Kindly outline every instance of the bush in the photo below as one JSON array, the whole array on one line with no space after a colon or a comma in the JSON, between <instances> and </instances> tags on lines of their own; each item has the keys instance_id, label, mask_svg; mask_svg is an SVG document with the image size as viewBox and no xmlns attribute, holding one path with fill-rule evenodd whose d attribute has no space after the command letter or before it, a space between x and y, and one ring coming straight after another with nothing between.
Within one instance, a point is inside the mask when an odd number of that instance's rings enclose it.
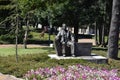
<instances>
[{"instance_id":1,"label":"bush","mask_svg":"<svg viewBox=\"0 0 120 80\"><path fill-rule=\"evenodd\" d=\"M15 34L3 34L5 35L1 35L0 38L0 43L3 44L14 44L15 42ZM23 43L24 33L24 31L19 31L18 38L18 43ZM30 33L28 36L28 38L32 38L33 37Z\"/></svg>"},{"instance_id":2,"label":"bush","mask_svg":"<svg viewBox=\"0 0 120 80\"><path fill-rule=\"evenodd\" d=\"M7 35L2 35L0 36L0 40L6 42L10 43L14 43L15 42L14 39L15 41L15 36L14 35L6 34Z\"/></svg>"},{"instance_id":3,"label":"bush","mask_svg":"<svg viewBox=\"0 0 120 80\"><path fill-rule=\"evenodd\" d=\"M49 42L52 43L54 42L52 40L48 41L50 40L41 40L33 39L29 39L27 42L27 44L49 44Z\"/></svg>"}]
</instances>

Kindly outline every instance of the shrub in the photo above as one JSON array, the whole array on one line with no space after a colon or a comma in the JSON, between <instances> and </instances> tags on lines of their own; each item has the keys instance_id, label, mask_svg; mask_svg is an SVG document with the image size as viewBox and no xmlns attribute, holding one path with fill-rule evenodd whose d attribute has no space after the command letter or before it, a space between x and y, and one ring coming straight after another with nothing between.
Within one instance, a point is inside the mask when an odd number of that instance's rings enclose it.
<instances>
[{"instance_id":1,"label":"shrub","mask_svg":"<svg viewBox=\"0 0 120 80\"><path fill-rule=\"evenodd\" d=\"M7 43L8 45L8 43L11 44L15 43L15 34L3 34L5 35L1 35L0 38L0 43L3 44ZM24 33L24 31L19 31L18 38L18 43L23 43ZM28 38L32 38L33 37L30 33L28 36Z\"/></svg>"},{"instance_id":2,"label":"shrub","mask_svg":"<svg viewBox=\"0 0 120 80\"><path fill-rule=\"evenodd\" d=\"M0 38L0 40L6 42L10 43L14 43L15 36L14 35L6 34L5 35L1 35Z\"/></svg>"}]
</instances>

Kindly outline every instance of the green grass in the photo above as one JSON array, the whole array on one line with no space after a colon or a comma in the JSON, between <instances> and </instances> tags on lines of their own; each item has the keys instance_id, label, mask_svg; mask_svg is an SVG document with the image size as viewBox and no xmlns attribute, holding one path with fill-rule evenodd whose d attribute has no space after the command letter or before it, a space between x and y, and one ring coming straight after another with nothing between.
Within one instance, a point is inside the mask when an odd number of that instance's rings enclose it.
<instances>
[{"instance_id":1,"label":"green grass","mask_svg":"<svg viewBox=\"0 0 120 80\"><path fill-rule=\"evenodd\" d=\"M25 49L21 47L19 47L18 50L18 55L29 54L43 53L47 53L51 52L51 49L46 47L47 48L36 47L38 48L29 48ZM13 47L8 47L6 48L0 48L0 56L4 56L15 55L15 48Z\"/></svg>"},{"instance_id":2,"label":"green grass","mask_svg":"<svg viewBox=\"0 0 120 80\"><path fill-rule=\"evenodd\" d=\"M33 36L32 39L41 40L48 40L49 34L47 33L46 32L44 38L40 38L40 33L36 32L32 32L31 30L30 34ZM55 36L56 35L51 35L50 38L52 40L54 40Z\"/></svg>"},{"instance_id":3,"label":"green grass","mask_svg":"<svg viewBox=\"0 0 120 80\"><path fill-rule=\"evenodd\" d=\"M115 69L119 69L120 65L120 64L119 60L114 60L110 59L109 62L109 64L97 64L82 60L79 59L75 60L70 59L66 60L60 60L50 59L47 55L52 53L56 53L54 51L54 49L45 47L43 48L35 48L25 49L19 48L18 53L19 54L18 61L19 61L17 64L15 57L16 56L12 53L15 53L15 49L13 48L1 48L0 51L0 72L4 73L5 74L9 74L14 75L18 77L22 77L28 70L32 69L36 69L42 67L48 67L59 66L57 65L67 67L68 65L81 64L87 66L89 66L94 68L98 68ZM106 49L98 48L93 48L92 52L100 55L106 56L107 51ZM4 53L6 55L1 55ZM119 56L120 58L120 53ZM120 77L120 74L119 75Z\"/></svg>"}]
</instances>

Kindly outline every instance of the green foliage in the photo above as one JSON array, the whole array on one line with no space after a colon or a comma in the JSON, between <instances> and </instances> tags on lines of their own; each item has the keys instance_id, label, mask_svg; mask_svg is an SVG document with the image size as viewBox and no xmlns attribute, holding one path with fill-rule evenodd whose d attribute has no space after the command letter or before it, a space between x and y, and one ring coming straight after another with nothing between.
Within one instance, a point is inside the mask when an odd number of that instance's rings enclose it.
<instances>
[{"instance_id":1,"label":"green foliage","mask_svg":"<svg viewBox=\"0 0 120 80\"><path fill-rule=\"evenodd\" d=\"M34 29L32 32L31 30L28 36L28 42L26 43L31 44L48 44L49 40L48 42L48 37L49 37L48 33L45 33L44 38L39 36L41 35L40 34L42 33L38 32L34 32ZM0 44L9 44L7 43L11 44L14 44L15 42L15 35L12 33L8 33L10 34L1 35L0 38ZM23 43L24 32L26 31L23 30L19 30L18 39L18 43ZM50 35L50 38L51 42L54 41L55 37L55 35Z\"/></svg>"},{"instance_id":2,"label":"green foliage","mask_svg":"<svg viewBox=\"0 0 120 80\"><path fill-rule=\"evenodd\" d=\"M0 40L8 43L14 43L15 36L13 35L5 34L7 35L2 35L0 36Z\"/></svg>"},{"instance_id":3,"label":"green foliage","mask_svg":"<svg viewBox=\"0 0 120 80\"><path fill-rule=\"evenodd\" d=\"M34 39L39 40L44 40L42 41L47 40L48 40L49 34L47 33L45 33L44 38L40 38L40 36L41 32L35 32L31 31L30 34L30 35L34 36L30 39L32 39L36 40ZM55 35L51 35L51 40L53 41L55 39Z\"/></svg>"},{"instance_id":4,"label":"green foliage","mask_svg":"<svg viewBox=\"0 0 120 80\"><path fill-rule=\"evenodd\" d=\"M44 34L44 37L42 37L41 38L40 33L41 35L40 30L37 32L35 32L31 31L30 34L32 37L29 37L28 41L26 42L29 44L48 44L49 42L49 34L47 33ZM50 35L50 42L53 42L55 38L55 35Z\"/></svg>"},{"instance_id":5,"label":"green foliage","mask_svg":"<svg viewBox=\"0 0 120 80\"><path fill-rule=\"evenodd\" d=\"M104 17L106 16L106 3L109 1L99 0L76 0L78 1L72 0L40 0L13 0L6 6L13 7L17 7L18 9L19 16L23 19L19 20L24 23L27 17L29 21L29 24L36 25L39 23L44 24L42 25L47 25L52 24L56 26L58 26L62 24L63 23L65 23L70 26L75 26L77 22L78 24L79 22L80 27L82 27L82 25L91 25L96 21L97 21L101 23L104 23L100 21L104 21L103 18ZM15 10L11 13L17 14ZM1 17L0 20L2 20ZM10 5L12 4L13 6ZM16 17L15 15L14 17ZM12 19L11 17L10 19Z\"/></svg>"},{"instance_id":6,"label":"green foliage","mask_svg":"<svg viewBox=\"0 0 120 80\"><path fill-rule=\"evenodd\" d=\"M0 3L0 16L1 14L0 19L1 19L0 22L10 15L11 13L10 12L14 9L15 5L11 4L13 2L10 0L1 0Z\"/></svg>"},{"instance_id":7,"label":"green foliage","mask_svg":"<svg viewBox=\"0 0 120 80\"><path fill-rule=\"evenodd\" d=\"M8 33L8 31L6 31L5 34L0 35L0 40L1 44L7 43L11 44L15 43L15 34L12 32L14 31L12 31ZM24 32L25 31L20 30L18 36L18 43L22 43L23 42ZM30 38L30 35L29 36Z\"/></svg>"}]
</instances>

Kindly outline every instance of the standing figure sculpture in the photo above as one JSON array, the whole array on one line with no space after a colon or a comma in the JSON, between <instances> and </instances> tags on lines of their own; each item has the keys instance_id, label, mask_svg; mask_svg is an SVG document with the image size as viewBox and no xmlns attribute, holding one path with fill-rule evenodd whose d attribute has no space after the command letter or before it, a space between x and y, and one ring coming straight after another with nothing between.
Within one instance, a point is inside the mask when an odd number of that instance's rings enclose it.
<instances>
[{"instance_id":1,"label":"standing figure sculpture","mask_svg":"<svg viewBox=\"0 0 120 80\"><path fill-rule=\"evenodd\" d=\"M58 52L58 56L72 56L70 55L75 56L74 53L74 37L70 30L70 29L69 27L67 31L66 26L65 24L62 24L62 28L58 33L55 39L56 43L56 47L59 46L59 51L60 49L62 50ZM61 52L61 53L60 54L60 52Z\"/></svg>"}]
</instances>

